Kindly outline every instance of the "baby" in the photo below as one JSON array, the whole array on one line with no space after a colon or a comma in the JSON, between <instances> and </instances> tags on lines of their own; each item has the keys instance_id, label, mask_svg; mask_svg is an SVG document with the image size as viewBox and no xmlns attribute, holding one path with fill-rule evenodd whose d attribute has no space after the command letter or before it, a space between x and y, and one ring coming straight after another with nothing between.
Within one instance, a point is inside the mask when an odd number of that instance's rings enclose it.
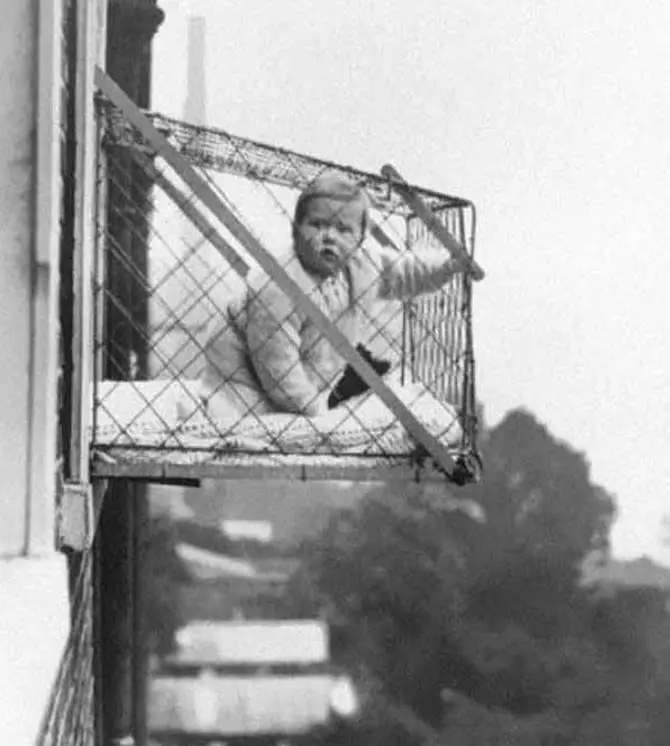
<instances>
[{"instance_id":1,"label":"baby","mask_svg":"<svg viewBox=\"0 0 670 746\"><path fill-rule=\"evenodd\" d=\"M262 269L253 269L248 276L245 292L231 302L206 346L206 367L200 379L200 394L210 416L217 418L233 414L291 412L312 416L325 412L334 402L333 391L346 368L346 363L315 324ZM390 251L365 241L368 225L369 202L365 192L356 184L338 174L327 173L314 180L298 197L293 223L293 244L289 253L278 259L292 279L355 346L364 342L368 321L375 318L375 306L379 300L406 300L419 294L437 290L463 267L444 249L425 249L420 253Z\"/></svg>"}]
</instances>

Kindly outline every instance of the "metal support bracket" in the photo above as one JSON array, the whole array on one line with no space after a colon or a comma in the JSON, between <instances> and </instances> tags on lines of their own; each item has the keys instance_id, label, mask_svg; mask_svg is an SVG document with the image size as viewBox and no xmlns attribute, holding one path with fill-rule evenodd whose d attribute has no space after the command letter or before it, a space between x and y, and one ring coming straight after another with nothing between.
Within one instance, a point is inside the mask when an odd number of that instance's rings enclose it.
<instances>
[{"instance_id":1,"label":"metal support bracket","mask_svg":"<svg viewBox=\"0 0 670 746\"><path fill-rule=\"evenodd\" d=\"M102 498L106 487L106 482L97 480L93 483L65 482L62 486L60 501L60 507L57 528L57 543L60 549L69 549L80 552L90 550L95 536Z\"/></svg>"}]
</instances>

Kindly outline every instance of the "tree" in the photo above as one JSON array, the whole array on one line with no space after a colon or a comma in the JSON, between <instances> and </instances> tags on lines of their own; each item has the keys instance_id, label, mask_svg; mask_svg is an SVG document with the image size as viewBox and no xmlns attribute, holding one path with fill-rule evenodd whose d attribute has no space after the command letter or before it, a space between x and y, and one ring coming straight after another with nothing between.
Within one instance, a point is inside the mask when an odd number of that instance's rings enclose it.
<instances>
[{"instance_id":1,"label":"tree","mask_svg":"<svg viewBox=\"0 0 670 746\"><path fill-rule=\"evenodd\" d=\"M539 561L565 565L577 573L583 558L593 550L607 550L609 532L614 516L614 500L605 490L590 481L589 465L584 456L567 444L557 440L528 411L516 410L509 414L489 433L484 446L485 473L482 483L464 489L462 494L480 502L488 515L484 541L472 542L473 552L468 559L487 571L489 567L516 556L533 557Z\"/></svg>"},{"instance_id":2,"label":"tree","mask_svg":"<svg viewBox=\"0 0 670 746\"><path fill-rule=\"evenodd\" d=\"M613 501L601 488L590 483L588 465L583 455L553 438L530 414L522 411L512 413L488 434L485 444L485 481L458 493L479 501L487 511L487 522L481 525L454 511L441 490L414 485L386 485L372 492L359 508L336 516L317 540L303 544L304 569L290 590L297 607L326 616L334 630L334 653L339 662L358 668L378 683L388 700L399 703L435 729L442 721L445 712L444 691L457 692L474 706L497 714L490 722L509 724L509 743L571 743L566 737L586 715L613 706L623 665L594 623L602 603L580 584L580 564L587 554L607 546L608 531L613 515Z\"/></svg>"}]
</instances>

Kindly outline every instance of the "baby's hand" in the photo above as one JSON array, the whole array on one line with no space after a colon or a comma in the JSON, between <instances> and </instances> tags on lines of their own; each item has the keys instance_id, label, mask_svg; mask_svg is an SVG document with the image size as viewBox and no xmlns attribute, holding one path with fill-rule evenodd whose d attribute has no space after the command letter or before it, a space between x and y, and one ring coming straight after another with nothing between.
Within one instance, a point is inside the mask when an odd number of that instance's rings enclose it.
<instances>
[{"instance_id":1,"label":"baby's hand","mask_svg":"<svg viewBox=\"0 0 670 746\"><path fill-rule=\"evenodd\" d=\"M303 408L303 415L310 417L314 417L325 413L329 411L328 402L328 392L320 394Z\"/></svg>"}]
</instances>

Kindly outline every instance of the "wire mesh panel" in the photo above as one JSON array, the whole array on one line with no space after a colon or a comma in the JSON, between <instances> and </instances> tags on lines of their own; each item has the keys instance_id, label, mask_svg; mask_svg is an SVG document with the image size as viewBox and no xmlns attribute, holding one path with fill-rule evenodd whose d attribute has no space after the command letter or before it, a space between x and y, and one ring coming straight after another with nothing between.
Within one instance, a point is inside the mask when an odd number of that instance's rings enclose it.
<instances>
[{"instance_id":1,"label":"wire mesh panel","mask_svg":"<svg viewBox=\"0 0 670 746\"><path fill-rule=\"evenodd\" d=\"M435 237L435 231L422 227L388 178L154 115L138 118L101 97L100 110L104 126L100 179L106 197L98 219L99 246L94 449L94 469L98 474L159 478L266 475L377 480L394 474L471 477L473 380L470 326L470 277ZM468 201L413 187L413 191L467 251L471 253L475 212ZM148 361L126 353L136 339L136 350L149 349ZM332 187L351 191L345 198L323 190ZM146 200L146 182L153 186L151 200ZM444 464L458 465L459 475Z\"/></svg>"},{"instance_id":2,"label":"wire mesh panel","mask_svg":"<svg viewBox=\"0 0 670 746\"><path fill-rule=\"evenodd\" d=\"M96 677L94 652L96 600L94 580L94 554L92 549L86 552L71 554L70 561L71 629L52 692L50 703L45 714L40 734L36 742L37 746L94 746L96 742Z\"/></svg>"},{"instance_id":3,"label":"wire mesh panel","mask_svg":"<svg viewBox=\"0 0 670 746\"><path fill-rule=\"evenodd\" d=\"M403 351L406 365L413 379L421 381L437 396L457 405L463 431L463 452L477 457L477 431L475 385L475 364L472 329L472 284L459 274L440 292L419 297L408 303L405 309L406 336ZM436 216L447 229L473 252L474 246L475 216L473 209L457 207L439 211ZM411 242L421 241L428 231L424 223L414 217L410 217L407 224Z\"/></svg>"}]
</instances>

